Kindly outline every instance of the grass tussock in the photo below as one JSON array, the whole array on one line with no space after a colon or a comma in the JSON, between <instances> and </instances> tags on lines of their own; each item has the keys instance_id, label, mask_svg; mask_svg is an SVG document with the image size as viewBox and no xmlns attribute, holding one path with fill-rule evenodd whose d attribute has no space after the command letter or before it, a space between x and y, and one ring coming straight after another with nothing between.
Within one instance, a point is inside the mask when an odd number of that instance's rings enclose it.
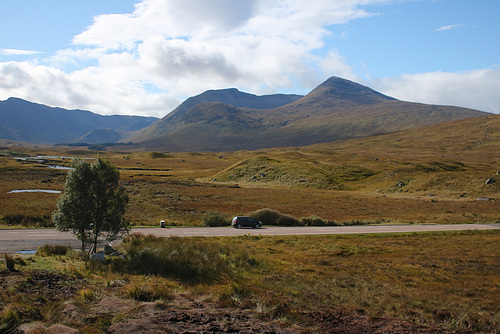
<instances>
[{"instance_id":1,"label":"grass tussock","mask_svg":"<svg viewBox=\"0 0 500 334\"><path fill-rule=\"evenodd\" d=\"M44 256L65 255L72 249L71 247L63 245L55 245L47 244L37 249L37 255Z\"/></svg>"},{"instance_id":2,"label":"grass tussock","mask_svg":"<svg viewBox=\"0 0 500 334\"><path fill-rule=\"evenodd\" d=\"M228 246L214 242L208 239L196 238L180 238L176 237L162 238L133 234L124 240L123 247L126 259L115 259L112 264L112 270L137 274L156 275L175 278L188 282L212 282L224 276L233 277L250 266L255 266L257 262L246 249Z\"/></svg>"}]
</instances>

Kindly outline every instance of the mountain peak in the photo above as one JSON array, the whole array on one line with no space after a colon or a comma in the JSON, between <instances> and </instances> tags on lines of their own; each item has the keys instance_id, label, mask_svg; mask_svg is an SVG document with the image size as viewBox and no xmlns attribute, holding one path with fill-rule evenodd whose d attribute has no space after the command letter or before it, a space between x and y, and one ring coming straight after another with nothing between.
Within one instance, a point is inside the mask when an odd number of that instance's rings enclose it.
<instances>
[{"instance_id":1,"label":"mountain peak","mask_svg":"<svg viewBox=\"0 0 500 334\"><path fill-rule=\"evenodd\" d=\"M340 101L348 101L356 105L366 105L373 104L395 99L378 92L370 88L346 79L334 76L332 76L317 87L306 96L316 97L321 96L324 98L333 99Z\"/></svg>"}]
</instances>

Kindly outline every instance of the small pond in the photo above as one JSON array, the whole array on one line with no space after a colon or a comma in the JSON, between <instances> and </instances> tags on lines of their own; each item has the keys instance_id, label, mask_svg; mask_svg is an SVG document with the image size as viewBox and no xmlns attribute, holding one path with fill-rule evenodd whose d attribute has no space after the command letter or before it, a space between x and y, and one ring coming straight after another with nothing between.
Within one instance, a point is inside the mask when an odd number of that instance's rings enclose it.
<instances>
[{"instance_id":1,"label":"small pond","mask_svg":"<svg viewBox=\"0 0 500 334\"><path fill-rule=\"evenodd\" d=\"M58 190L52 190L34 189L26 189L22 190L12 190L6 193L31 193L38 192L47 193L58 194L62 192Z\"/></svg>"}]
</instances>

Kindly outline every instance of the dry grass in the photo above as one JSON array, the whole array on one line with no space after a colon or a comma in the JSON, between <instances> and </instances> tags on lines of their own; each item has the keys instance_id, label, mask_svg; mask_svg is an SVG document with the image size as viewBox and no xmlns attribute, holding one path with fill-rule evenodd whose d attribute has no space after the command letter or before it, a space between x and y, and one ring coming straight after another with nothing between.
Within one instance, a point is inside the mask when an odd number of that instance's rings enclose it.
<instances>
[{"instance_id":1,"label":"dry grass","mask_svg":"<svg viewBox=\"0 0 500 334\"><path fill-rule=\"evenodd\" d=\"M305 147L219 153L104 152L76 151L63 147L51 148L4 147L0 152L0 217L17 214L42 217L53 213L58 195L37 193L7 194L12 189L44 189L63 190L66 172L62 170L50 170L39 164L13 160L13 156L48 154L53 156L104 157L120 168L122 183L128 191L131 199L127 214L134 225L157 225L160 220L166 220L168 225L202 225L202 216L208 211L216 211L232 216L264 208L271 208L298 218L316 215L322 218L339 222L355 220L376 222L407 223L487 223L500 221L500 216L497 208L500 190L500 177L495 173L500 172L500 117L491 116L392 134ZM70 159L47 159L50 164L69 165ZM484 184L489 177L496 181L490 184ZM479 197L496 199L477 201Z\"/></svg>"},{"instance_id":2,"label":"dry grass","mask_svg":"<svg viewBox=\"0 0 500 334\"><path fill-rule=\"evenodd\" d=\"M279 318L286 321L303 323L308 321L307 314L319 312L357 316L402 318L416 323L472 332L495 332L500 330L500 305L497 298L500 292L500 231L469 231L467 232L419 233L384 235L316 236L256 236L200 238L171 238L133 237L121 250L131 255L129 268L120 260L102 265L84 263L74 254L50 257L31 256L25 259L26 264L16 276L3 276L0 296L1 322L4 329L17 324L38 320L45 324L66 323L85 332L108 328L112 323L126 320L127 314L109 318L105 324L89 310L101 301L109 297L140 301L169 302L173 308L180 293L193 299L216 302L219 306L253 310L267 317ZM150 268L166 267L172 254L183 261L190 261L185 249L193 249L196 253L209 255L232 265L222 265L218 262L203 261L202 269L185 277L167 270L148 275L133 274L136 254L159 254L154 265L144 257L138 270L150 264ZM68 304L74 305L82 316L69 319L68 314L60 312ZM209 283L204 279L207 272L214 278ZM192 258L192 264L196 265L200 259Z\"/></svg>"},{"instance_id":3,"label":"dry grass","mask_svg":"<svg viewBox=\"0 0 500 334\"><path fill-rule=\"evenodd\" d=\"M234 285L224 298L239 306L262 308L269 310L287 306L283 312L289 316L319 309L326 310L340 309L352 313L364 314L375 317L388 316L403 318L416 322L476 331L498 330L500 307L498 302L500 270L499 253L500 240L498 232L487 233L467 232L468 233L414 234L387 236L376 235L356 236L278 237L265 237L241 238L236 242L243 243L269 262L269 268L249 284L242 286Z\"/></svg>"}]
</instances>

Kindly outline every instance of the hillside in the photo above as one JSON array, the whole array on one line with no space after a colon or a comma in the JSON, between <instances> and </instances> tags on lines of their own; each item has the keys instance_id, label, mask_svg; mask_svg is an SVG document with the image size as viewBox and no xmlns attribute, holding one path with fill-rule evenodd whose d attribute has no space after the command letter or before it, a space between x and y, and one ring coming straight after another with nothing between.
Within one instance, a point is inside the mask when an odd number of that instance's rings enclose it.
<instances>
[{"instance_id":1,"label":"hillside","mask_svg":"<svg viewBox=\"0 0 500 334\"><path fill-rule=\"evenodd\" d=\"M239 162L211 177L219 182L267 186L308 187L323 189L357 191L361 193L420 195L432 194L450 198L464 198L473 197L498 198L500 192L500 115L493 115L442 123L435 125L388 134L314 145L298 148L270 149L257 151Z\"/></svg>"},{"instance_id":2,"label":"hillside","mask_svg":"<svg viewBox=\"0 0 500 334\"><path fill-rule=\"evenodd\" d=\"M244 108L224 103L200 103L190 108L179 108L151 126L139 135L129 139L147 149L177 152L186 151L224 151L251 150L274 147L295 147L404 130L448 121L464 119L489 114L477 110L448 106L429 105L400 101L353 82L336 77L331 77L308 94L294 102L279 107L266 109Z\"/></svg>"},{"instance_id":3,"label":"hillside","mask_svg":"<svg viewBox=\"0 0 500 334\"><path fill-rule=\"evenodd\" d=\"M10 98L4 101L0 101L0 138L24 142L43 144L52 144L77 141L78 137L83 136L95 129L108 129L111 131L129 132L138 130L147 126L159 119L153 117L125 116L117 115L105 116L82 110L68 110L60 108L55 108L40 104L33 103L17 98ZM114 137L116 141L122 138L115 133ZM112 137L107 136L108 139Z\"/></svg>"},{"instance_id":4,"label":"hillside","mask_svg":"<svg viewBox=\"0 0 500 334\"><path fill-rule=\"evenodd\" d=\"M241 92L234 88L230 89L212 90L206 91L196 96L190 97L162 119L150 127L139 132L134 139L136 141L141 141L148 138L159 136L171 131L178 132L177 125L182 129L182 124L187 124L195 122L207 123L213 120L211 116L207 118L194 121L190 118L193 114L198 115L204 112L214 115L218 114L218 118L232 118L224 113L228 112L228 107L223 105L229 105L237 108L230 109L234 111L240 108L248 108L260 110L274 108L289 104L298 100L304 96L289 94L277 94L257 96L257 95ZM216 124L211 124L215 127L214 131L218 130ZM231 122L221 125L224 127ZM196 110L189 112L193 107ZM196 141L196 137L191 139ZM213 103L218 103L218 105L212 104Z\"/></svg>"}]
</instances>

